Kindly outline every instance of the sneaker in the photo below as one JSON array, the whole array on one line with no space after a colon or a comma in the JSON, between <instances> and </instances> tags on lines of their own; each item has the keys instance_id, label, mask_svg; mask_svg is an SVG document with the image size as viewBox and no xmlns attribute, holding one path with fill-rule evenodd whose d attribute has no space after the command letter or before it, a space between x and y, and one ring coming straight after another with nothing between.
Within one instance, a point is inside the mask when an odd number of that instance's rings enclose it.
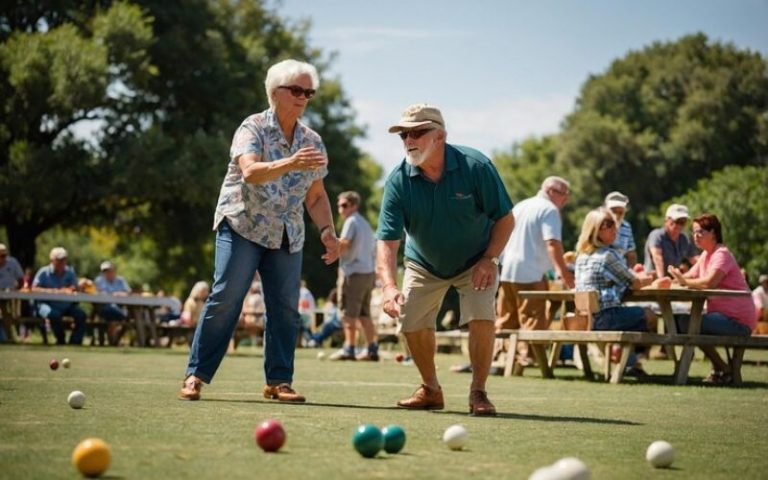
<instances>
[{"instance_id":1,"label":"sneaker","mask_svg":"<svg viewBox=\"0 0 768 480\"><path fill-rule=\"evenodd\" d=\"M732 383L733 379L731 374L721 371L717 371L713 370L703 381L703 383L713 385L728 385Z\"/></svg>"},{"instance_id":2,"label":"sneaker","mask_svg":"<svg viewBox=\"0 0 768 480\"><path fill-rule=\"evenodd\" d=\"M442 410L444 407L444 401L442 391L441 389L434 390L426 385L422 384L414 393L410 398L398 401L396 406L403 408L410 409L433 410Z\"/></svg>"},{"instance_id":3,"label":"sneaker","mask_svg":"<svg viewBox=\"0 0 768 480\"><path fill-rule=\"evenodd\" d=\"M337 360L348 361L352 361L356 360L356 355L355 357L354 351L351 352L344 348L341 348L332 354L329 358L330 360L339 361Z\"/></svg>"},{"instance_id":4,"label":"sneaker","mask_svg":"<svg viewBox=\"0 0 768 480\"><path fill-rule=\"evenodd\" d=\"M305 402L305 397L299 394L287 383L284 383L276 385L265 385L263 389L264 398L277 400L283 402Z\"/></svg>"},{"instance_id":5,"label":"sneaker","mask_svg":"<svg viewBox=\"0 0 768 480\"><path fill-rule=\"evenodd\" d=\"M485 391L481 390L471 390L469 397L469 414L476 416L496 416L496 411L495 407L489 400Z\"/></svg>"},{"instance_id":6,"label":"sneaker","mask_svg":"<svg viewBox=\"0 0 768 480\"><path fill-rule=\"evenodd\" d=\"M195 401L200 399L202 386L202 381L193 375L188 375L183 382L182 387L177 394L177 397L182 400L186 400Z\"/></svg>"},{"instance_id":7,"label":"sneaker","mask_svg":"<svg viewBox=\"0 0 768 480\"><path fill-rule=\"evenodd\" d=\"M370 352L372 353L363 352L355 357L356 360L361 361L369 361L378 362L380 359L378 352Z\"/></svg>"}]
</instances>

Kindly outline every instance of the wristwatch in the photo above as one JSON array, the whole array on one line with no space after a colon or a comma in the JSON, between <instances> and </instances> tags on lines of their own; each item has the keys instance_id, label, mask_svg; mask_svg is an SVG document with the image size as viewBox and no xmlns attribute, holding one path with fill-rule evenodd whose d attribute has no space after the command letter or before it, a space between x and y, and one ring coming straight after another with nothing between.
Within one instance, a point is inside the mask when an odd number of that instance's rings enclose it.
<instances>
[{"instance_id":1,"label":"wristwatch","mask_svg":"<svg viewBox=\"0 0 768 480\"><path fill-rule=\"evenodd\" d=\"M494 265L498 266L500 265L500 261L499 257L495 256L497 257L485 257L488 258Z\"/></svg>"}]
</instances>

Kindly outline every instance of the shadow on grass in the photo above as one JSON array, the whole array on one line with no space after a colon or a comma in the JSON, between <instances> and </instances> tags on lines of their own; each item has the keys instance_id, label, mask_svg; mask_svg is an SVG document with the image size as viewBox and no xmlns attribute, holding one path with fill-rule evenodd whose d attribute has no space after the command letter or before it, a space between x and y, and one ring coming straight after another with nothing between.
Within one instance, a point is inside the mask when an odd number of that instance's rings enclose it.
<instances>
[{"instance_id":1,"label":"shadow on grass","mask_svg":"<svg viewBox=\"0 0 768 480\"><path fill-rule=\"evenodd\" d=\"M503 419L508 420L523 420L553 422L562 422L585 423L632 426L639 426L644 424L625 420L587 417L559 416L524 414L502 412L498 412L496 416L480 417L482 416L472 416L472 418L485 418L493 420ZM438 411L434 414L456 414L464 416L470 415L464 411Z\"/></svg>"},{"instance_id":2,"label":"shadow on grass","mask_svg":"<svg viewBox=\"0 0 768 480\"><path fill-rule=\"evenodd\" d=\"M334 408L378 410L405 410L395 406L378 406L354 404L341 404L310 402L303 403L287 402L277 402L273 400L267 400L255 399L251 400L243 399L202 398L200 402L213 402L236 403L267 404L274 405L278 404L281 405L301 407L325 407Z\"/></svg>"},{"instance_id":3,"label":"shadow on grass","mask_svg":"<svg viewBox=\"0 0 768 480\"><path fill-rule=\"evenodd\" d=\"M666 387L694 387L717 388L750 389L768 389L768 382L750 381L744 381L739 385L725 384L727 385L719 385L707 384L703 382L704 377L698 376L689 376L686 385L677 385L674 380L674 376L667 374L648 374L647 376L639 377L624 377L621 383L623 385L650 385ZM594 378L590 379L583 376L572 375L564 375L556 376L554 380L558 381L573 382L583 382L601 384L609 384L601 374L596 374ZM545 379L550 381L554 379Z\"/></svg>"}]
</instances>

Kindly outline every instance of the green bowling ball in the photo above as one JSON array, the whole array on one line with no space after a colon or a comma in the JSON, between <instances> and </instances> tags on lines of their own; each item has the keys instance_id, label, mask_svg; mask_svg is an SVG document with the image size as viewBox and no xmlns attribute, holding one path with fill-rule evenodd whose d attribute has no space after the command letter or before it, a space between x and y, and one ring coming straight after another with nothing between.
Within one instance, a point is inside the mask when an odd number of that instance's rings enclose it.
<instances>
[{"instance_id":1,"label":"green bowling ball","mask_svg":"<svg viewBox=\"0 0 768 480\"><path fill-rule=\"evenodd\" d=\"M372 458L384 447L384 439L381 430L375 426L370 424L358 426L353 436L352 441L354 447L363 457Z\"/></svg>"},{"instance_id":2,"label":"green bowling ball","mask_svg":"<svg viewBox=\"0 0 768 480\"><path fill-rule=\"evenodd\" d=\"M384 449L387 453L394 454L400 452L404 447L406 440L406 434L402 427L395 425L390 425L383 428L382 432L384 440Z\"/></svg>"}]
</instances>

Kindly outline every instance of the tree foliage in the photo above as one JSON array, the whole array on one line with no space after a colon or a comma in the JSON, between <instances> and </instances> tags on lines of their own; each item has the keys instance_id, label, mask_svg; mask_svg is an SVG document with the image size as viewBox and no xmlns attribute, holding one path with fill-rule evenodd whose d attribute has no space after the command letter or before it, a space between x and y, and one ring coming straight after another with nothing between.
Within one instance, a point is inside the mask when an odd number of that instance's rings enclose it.
<instances>
[{"instance_id":1,"label":"tree foliage","mask_svg":"<svg viewBox=\"0 0 768 480\"><path fill-rule=\"evenodd\" d=\"M684 37L674 42L659 42L614 61L604 74L591 76L583 87L574 112L566 118L560 138L557 159L557 171L572 181L574 207L569 218L574 229L581 224L583 211L601 204L605 194L619 189L632 199L628 218L635 226L636 239L642 240L650 228L648 213L656 211L659 205L695 186L698 180L729 165L765 165L768 159L768 66L759 53L708 40L703 33Z\"/></svg>"},{"instance_id":2,"label":"tree foliage","mask_svg":"<svg viewBox=\"0 0 768 480\"><path fill-rule=\"evenodd\" d=\"M765 190L768 185L768 166L729 166L697 182L696 186L681 196L671 199L669 203L681 203L687 205L693 217L705 213L715 214L721 222L724 241L742 267L746 269L754 283L759 274L768 271L768 197ZM666 204L654 214L658 222L662 221Z\"/></svg>"},{"instance_id":3,"label":"tree foliage","mask_svg":"<svg viewBox=\"0 0 768 480\"><path fill-rule=\"evenodd\" d=\"M99 226L113 228L120 240L109 255L129 255L137 245L145 245L144 257L159 266L150 282L179 290L199 279L212 277L213 211L226 167L231 136L244 117L268 107L263 83L268 67L285 57L305 60L317 65L321 75L321 89L308 108L306 121L324 137L332 166L325 184L331 196L351 188L370 198L376 170L352 142L364 133L355 124L354 114L338 80L324 77L330 61L306 42L307 23L288 23L258 0L225 2L145 0L130 3L125 1L26 3L0 13L0 105L4 112L0 125L0 221L5 227L12 249L25 265L32 265L38 235L57 226L72 228ZM336 272L322 264L316 230L309 228L304 267L311 287L325 292L334 282Z\"/></svg>"}]
</instances>

